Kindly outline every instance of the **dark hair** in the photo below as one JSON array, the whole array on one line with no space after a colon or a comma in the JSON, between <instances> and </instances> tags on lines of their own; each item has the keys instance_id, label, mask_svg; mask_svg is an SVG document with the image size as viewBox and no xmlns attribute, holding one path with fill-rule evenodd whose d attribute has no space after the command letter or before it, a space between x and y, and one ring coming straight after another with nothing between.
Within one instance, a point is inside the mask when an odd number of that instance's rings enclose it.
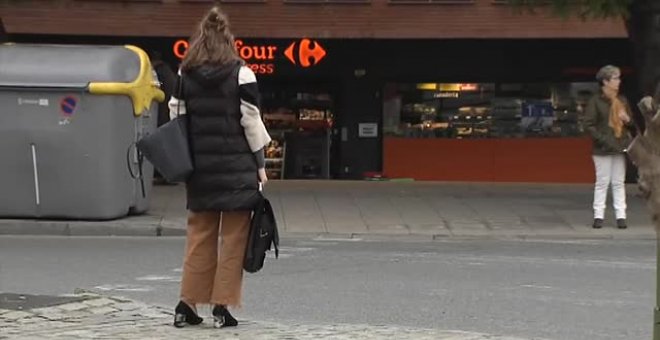
<instances>
[{"instance_id":1,"label":"dark hair","mask_svg":"<svg viewBox=\"0 0 660 340\"><path fill-rule=\"evenodd\" d=\"M218 6L214 6L206 14L199 24L197 29L191 38L190 46L182 63L182 69L186 71L205 64L211 64L224 65L236 61L241 61L236 50L233 36L229 28L229 22L226 16Z\"/></svg>"}]
</instances>

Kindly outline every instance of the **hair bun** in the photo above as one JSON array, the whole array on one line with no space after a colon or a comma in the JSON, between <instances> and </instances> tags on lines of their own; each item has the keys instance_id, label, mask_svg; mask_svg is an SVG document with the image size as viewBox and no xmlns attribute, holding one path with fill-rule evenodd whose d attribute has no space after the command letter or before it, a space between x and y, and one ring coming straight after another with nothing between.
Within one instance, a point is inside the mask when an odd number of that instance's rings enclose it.
<instances>
[{"instance_id":1,"label":"hair bun","mask_svg":"<svg viewBox=\"0 0 660 340\"><path fill-rule=\"evenodd\" d=\"M208 16L206 22L206 26L211 29L213 29L217 31L223 31L227 29L227 21L224 15L216 11L211 11Z\"/></svg>"}]
</instances>

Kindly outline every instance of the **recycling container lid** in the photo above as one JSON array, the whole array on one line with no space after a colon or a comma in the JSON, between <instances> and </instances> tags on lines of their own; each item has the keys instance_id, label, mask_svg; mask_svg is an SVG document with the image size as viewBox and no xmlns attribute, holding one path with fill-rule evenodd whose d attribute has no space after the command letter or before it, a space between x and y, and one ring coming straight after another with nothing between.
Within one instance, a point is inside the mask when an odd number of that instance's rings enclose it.
<instances>
[{"instance_id":1,"label":"recycling container lid","mask_svg":"<svg viewBox=\"0 0 660 340\"><path fill-rule=\"evenodd\" d=\"M133 51L123 46L56 45L34 44L9 44L0 45L0 87L74 87L79 88L95 82L112 83L129 83L138 78L142 66L140 56Z\"/></svg>"},{"instance_id":2,"label":"recycling container lid","mask_svg":"<svg viewBox=\"0 0 660 340\"><path fill-rule=\"evenodd\" d=\"M163 102L165 95L158 87L147 53L135 46L53 45L29 44L2 44L0 48L0 89L5 88L28 90L35 88L43 89L74 88L97 95L125 95L131 98L135 115L139 116L150 107L153 101Z\"/></svg>"}]
</instances>

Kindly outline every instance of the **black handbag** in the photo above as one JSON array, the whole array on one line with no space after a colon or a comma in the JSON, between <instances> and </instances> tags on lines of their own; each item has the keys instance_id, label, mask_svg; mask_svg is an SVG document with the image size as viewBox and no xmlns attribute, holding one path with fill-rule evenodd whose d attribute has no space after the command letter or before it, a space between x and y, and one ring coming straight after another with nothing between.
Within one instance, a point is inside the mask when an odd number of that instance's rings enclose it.
<instances>
[{"instance_id":1,"label":"black handbag","mask_svg":"<svg viewBox=\"0 0 660 340\"><path fill-rule=\"evenodd\" d=\"M262 196L253 212L246 249L245 257L243 265L244 270L249 273L255 273L262 269L265 261L267 251L271 249L271 244L275 251L275 257L278 258L279 254L279 236L276 222L272 207L268 199Z\"/></svg>"},{"instance_id":2,"label":"black handbag","mask_svg":"<svg viewBox=\"0 0 660 340\"><path fill-rule=\"evenodd\" d=\"M143 154L146 159L150 161L162 176L169 182L186 182L192 173L194 168L189 145L188 124L188 115L179 115L180 107L180 101L177 107L177 117L157 128L154 132L143 137L137 143L137 148ZM182 99L183 87L183 77L180 75L178 87L178 99Z\"/></svg>"}]
</instances>

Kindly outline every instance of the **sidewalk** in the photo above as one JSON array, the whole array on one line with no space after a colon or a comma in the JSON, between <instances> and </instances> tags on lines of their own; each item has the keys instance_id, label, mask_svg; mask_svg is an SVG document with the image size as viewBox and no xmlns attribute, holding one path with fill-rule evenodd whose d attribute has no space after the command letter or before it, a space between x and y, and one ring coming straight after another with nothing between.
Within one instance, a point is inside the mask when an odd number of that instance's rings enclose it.
<instances>
[{"instance_id":1,"label":"sidewalk","mask_svg":"<svg viewBox=\"0 0 660 340\"><path fill-rule=\"evenodd\" d=\"M390 238L394 237L427 240L456 237L530 238L545 237L568 238L618 238L655 239L655 233L648 212L642 199L636 195L638 191L635 185L628 185L628 230L616 230L610 207L604 228L598 231L591 228L592 217L591 208L593 186L588 184L507 184L485 183L409 182L331 181L269 181L266 192L274 207L282 236L311 236L370 239ZM154 187L152 206L147 215L129 217L112 221L66 221L0 220L0 234L95 236L107 235L130 236L184 236L186 218L184 185Z\"/></svg>"},{"instance_id":2,"label":"sidewalk","mask_svg":"<svg viewBox=\"0 0 660 340\"><path fill-rule=\"evenodd\" d=\"M235 328L217 329L212 328L212 319L200 309L201 316L206 320L200 326L177 329L171 326L173 315L170 309L121 298L104 296L85 292L67 297L69 302L61 304L47 304L37 305L32 308L16 308L17 304L3 304L3 298L20 299L21 296L10 294L0 294L0 339L57 339L66 340L89 339L111 339L115 340L142 339L189 339L193 340L216 339L239 339L243 340L286 339L310 340L323 339L345 340L378 339L417 340L524 340L519 338L505 337L470 332L407 328L403 327L336 324L317 325L283 324L239 319L239 326ZM52 300L53 297L22 296L28 300Z\"/></svg>"}]
</instances>

